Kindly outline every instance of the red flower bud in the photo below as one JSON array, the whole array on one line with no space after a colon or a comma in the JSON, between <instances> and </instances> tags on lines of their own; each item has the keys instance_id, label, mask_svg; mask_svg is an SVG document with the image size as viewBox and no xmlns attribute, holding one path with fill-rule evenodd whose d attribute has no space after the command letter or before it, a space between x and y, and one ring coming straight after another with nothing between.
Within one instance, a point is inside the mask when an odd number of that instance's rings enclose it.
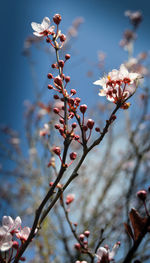
<instances>
[{"instance_id":1,"label":"red flower bud","mask_svg":"<svg viewBox=\"0 0 150 263\"><path fill-rule=\"evenodd\" d=\"M56 68L58 66L56 64L52 64L51 66L52 68Z\"/></svg>"},{"instance_id":2,"label":"red flower bud","mask_svg":"<svg viewBox=\"0 0 150 263\"><path fill-rule=\"evenodd\" d=\"M70 93L74 95L76 94L76 90L75 89L71 89Z\"/></svg>"},{"instance_id":3,"label":"red flower bud","mask_svg":"<svg viewBox=\"0 0 150 263\"><path fill-rule=\"evenodd\" d=\"M22 261L26 261L26 258L24 257L20 257L19 260Z\"/></svg>"},{"instance_id":4,"label":"red flower bud","mask_svg":"<svg viewBox=\"0 0 150 263\"><path fill-rule=\"evenodd\" d=\"M77 123L73 123L72 126L73 129L77 127Z\"/></svg>"},{"instance_id":5,"label":"red flower bud","mask_svg":"<svg viewBox=\"0 0 150 263\"><path fill-rule=\"evenodd\" d=\"M88 119L87 124L88 128L91 129L92 129L94 125L94 121L92 119Z\"/></svg>"},{"instance_id":6,"label":"red flower bud","mask_svg":"<svg viewBox=\"0 0 150 263\"><path fill-rule=\"evenodd\" d=\"M53 98L57 100L58 98L59 100L59 96L55 94L53 97Z\"/></svg>"},{"instance_id":7,"label":"red flower bud","mask_svg":"<svg viewBox=\"0 0 150 263\"><path fill-rule=\"evenodd\" d=\"M83 113L85 113L87 109L87 105L85 104L84 104L80 106L80 109L81 113L85 114Z\"/></svg>"},{"instance_id":8,"label":"red flower bud","mask_svg":"<svg viewBox=\"0 0 150 263\"><path fill-rule=\"evenodd\" d=\"M65 57L66 60L70 59L71 55L70 57L70 54L66 54Z\"/></svg>"},{"instance_id":9,"label":"red flower bud","mask_svg":"<svg viewBox=\"0 0 150 263\"><path fill-rule=\"evenodd\" d=\"M57 123L55 126L56 129L59 129L60 127L59 123L58 125Z\"/></svg>"},{"instance_id":10,"label":"red flower bud","mask_svg":"<svg viewBox=\"0 0 150 263\"><path fill-rule=\"evenodd\" d=\"M85 124L83 127L84 132L85 131L89 130L88 129L88 128Z\"/></svg>"},{"instance_id":11,"label":"red flower bud","mask_svg":"<svg viewBox=\"0 0 150 263\"><path fill-rule=\"evenodd\" d=\"M52 85L48 85L48 89L51 89L49 90L53 89L53 86Z\"/></svg>"},{"instance_id":12,"label":"red flower bud","mask_svg":"<svg viewBox=\"0 0 150 263\"><path fill-rule=\"evenodd\" d=\"M64 61L63 60L59 60L59 62L58 63L61 68L65 67L64 66Z\"/></svg>"},{"instance_id":13,"label":"red flower bud","mask_svg":"<svg viewBox=\"0 0 150 263\"><path fill-rule=\"evenodd\" d=\"M95 130L96 132L100 132L100 128L98 127L96 127Z\"/></svg>"},{"instance_id":14,"label":"red flower bud","mask_svg":"<svg viewBox=\"0 0 150 263\"><path fill-rule=\"evenodd\" d=\"M61 152L60 147L53 147L53 152L57 155L59 156Z\"/></svg>"},{"instance_id":15,"label":"red flower bud","mask_svg":"<svg viewBox=\"0 0 150 263\"><path fill-rule=\"evenodd\" d=\"M76 243L74 246L75 249L80 250L81 247L79 243Z\"/></svg>"},{"instance_id":16,"label":"red flower bud","mask_svg":"<svg viewBox=\"0 0 150 263\"><path fill-rule=\"evenodd\" d=\"M82 242L83 241L85 237L84 234L80 234L79 238Z\"/></svg>"},{"instance_id":17,"label":"red flower bud","mask_svg":"<svg viewBox=\"0 0 150 263\"><path fill-rule=\"evenodd\" d=\"M60 77L56 77L55 79L54 77L54 84L55 82L58 86L62 86L62 81Z\"/></svg>"},{"instance_id":18,"label":"red flower bud","mask_svg":"<svg viewBox=\"0 0 150 263\"><path fill-rule=\"evenodd\" d=\"M79 105L79 104L81 100L81 99L77 97L76 99L75 97L75 104L78 105Z\"/></svg>"},{"instance_id":19,"label":"red flower bud","mask_svg":"<svg viewBox=\"0 0 150 263\"><path fill-rule=\"evenodd\" d=\"M59 121L61 124L64 124L64 119L62 118L60 118Z\"/></svg>"},{"instance_id":20,"label":"red flower bud","mask_svg":"<svg viewBox=\"0 0 150 263\"><path fill-rule=\"evenodd\" d=\"M73 160L75 160L77 156L77 153L76 152L72 152L70 155L70 159Z\"/></svg>"},{"instance_id":21,"label":"red flower bud","mask_svg":"<svg viewBox=\"0 0 150 263\"><path fill-rule=\"evenodd\" d=\"M50 182L49 184L50 188L54 183L55 182Z\"/></svg>"},{"instance_id":22,"label":"red flower bud","mask_svg":"<svg viewBox=\"0 0 150 263\"><path fill-rule=\"evenodd\" d=\"M143 190L141 190L137 192L137 197L143 201L145 201L147 196L147 191Z\"/></svg>"},{"instance_id":23,"label":"red flower bud","mask_svg":"<svg viewBox=\"0 0 150 263\"><path fill-rule=\"evenodd\" d=\"M48 73L47 77L50 79L54 78L52 77L54 76L50 73Z\"/></svg>"},{"instance_id":24,"label":"red flower bud","mask_svg":"<svg viewBox=\"0 0 150 263\"><path fill-rule=\"evenodd\" d=\"M89 232L88 230L84 232L84 235L88 238L90 234L90 230Z\"/></svg>"},{"instance_id":25,"label":"red flower bud","mask_svg":"<svg viewBox=\"0 0 150 263\"><path fill-rule=\"evenodd\" d=\"M56 14L53 16L53 20L56 25L60 25L59 24L61 21L61 15L60 14Z\"/></svg>"},{"instance_id":26,"label":"red flower bud","mask_svg":"<svg viewBox=\"0 0 150 263\"><path fill-rule=\"evenodd\" d=\"M68 76L67 77L66 75L65 80L67 84L70 80L70 77Z\"/></svg>"},{"instance_id":27,"label":"red flower bud","mask_svg":"<svg viewBox=\"0 0 150 263\"><path fill-rule=\"evenodd\" d=\"M60 41L63 42L66 40L66 36L63 34L61 34L60 37Z\"/></svg>"},{"instance_id":28,"label":"red flower bud","mask_svg":"<svg viewBox=\"0 0 150 263\"><path fill-rule=\"evenodd\" d=\"M58 114L60 110L58 108L54 108L53 111L54 113Z\"/></svg>"}]
</instances>

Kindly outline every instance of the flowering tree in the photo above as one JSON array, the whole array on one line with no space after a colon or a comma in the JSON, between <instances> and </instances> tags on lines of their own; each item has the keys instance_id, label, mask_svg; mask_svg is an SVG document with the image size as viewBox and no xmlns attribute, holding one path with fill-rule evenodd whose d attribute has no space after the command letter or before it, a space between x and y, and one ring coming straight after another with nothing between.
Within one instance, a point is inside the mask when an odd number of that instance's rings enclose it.
<instances>
[{"instance_id":1,"label":"flowering tree","mask_svg":"<svg viewBox=\"0 0 150 263\"><path fill-rule=\"evenodd\" d=\"M10 143L14 150L8 149L1 144L2 151L16 163L16 168L10 175L18 175L16 192L12 192L14 200L17 200L18 212L31 224L31 228L26 226L22 228L22 222L20 217L13 218L9 216L3 216L0 232L0 262L18 262L25 261L24 252L34 246L34 256L32 262L88 262L107 263L114 261L115 255L122 241L122 254L119 262L131 262L138 250L139 246L150 229L150 218L147 206L147 199L148 191L141 189L148 186L148 180L147 175L149 164L150 139L148 129L150 125L146 123L149 93L148 88L144 86L140 96L138 117L132 126L129 111L131 109L129 100L134 95L133 103L138 104L139 97L136 97L138 87L143 85L143 78L147 73L146 68L141 63L146 57L145 53L141 53L137 58L133 58L133 49L135 38L135 33L142 18L139 12L132 13L128 11L126 13L134 28L125 32L121 45L128 51L129 57L128 61L121 65L119 69L114 69L93 83L101 87L99 96L105 96L108 101L107 105L100 104L88 118L87 112L88 108L86 104L82 104L76 90L70 87L70 77L65 73L65 66L71 58L67 51L67 39L60 29L61 15L55 14L53 18L54 25L51 26L50 19L46 16L40 24L33 22L31 25L34 30L33 34L37 37L35 42L44 37L48 45L55 51L56 61L51 66L54 73L49 72L47 76L48 80L48 92L53 92L55 103L46 104L38 100L33 104L27 103L26 122L26 134L29 150L29 158L25 159L20 148L18 135L13 130L6 128L2 130L10 137ZM120 110L120 115L126 117L127 132L121 134L114 122L117 122L117 115ZM144 246L145 252L141 246L140 254L136 257L143 261L150 257L147 252L149 238L147 237ZM116 151L116 143L120 138L121 144L125 140L126 145L120 154ZM136 191L139 202L136 209L129 209ZM1 188L1 199L7 200L7 190ZM105 115L105 111L108 115L106 120L98 116ZM28 216L34 214L33 223ZM141 125L145 125L144 130L141 133ZM101 143L106 140L105 148ZM105 244L110 243L112 250ZM125 227L128 236L123 233ZM142 214L137 211L141 208ZM4 174L8 172L1 169ZM101 145L100 150L96 148ZM61 251L62 243L64 249ZM140 262L139 259L133 262ZM74 28L78 27L74 23ZM8 199L8 203L12 201Z\"/></svg>"}]
</instances>

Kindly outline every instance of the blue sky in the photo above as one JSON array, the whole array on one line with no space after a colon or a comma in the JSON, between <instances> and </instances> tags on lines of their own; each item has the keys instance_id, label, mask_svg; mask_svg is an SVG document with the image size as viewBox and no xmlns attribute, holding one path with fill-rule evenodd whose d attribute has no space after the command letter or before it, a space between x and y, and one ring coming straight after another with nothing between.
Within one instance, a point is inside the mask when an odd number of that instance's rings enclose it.
<instances>
[{"instance_id":1,"label":"blue sky","mask_svg":"<svg viewBox=\"0 0 150 263\"><path fill-rule=\"evenodd\" d=\"M64 33L71 24L74 19L79 16L83 17L85 21L79 31L79 35L73 47L75 53L72 53L72 60L68 63L67 74L71 74L72 87L77 89L83 102L92 105L99 99L96 93L96 89L92 83L100 77L100 73L96 70L92 78L87 78L87 70L93 70L97 61L97 51L101 50L108 54L106 61L108 71L119 66L123 61L127 59L126 54L119 46L119 42L125 29L129 27L128 19L124 17L124 11L129 9L132 10L140 10L143 12L144 20L138 32L139 38L136 42L135 54L143 50L148 50L150 46L149 30L150 20L149 12L150 4L147 0L128 1L108 0L78 0L74 1L60 0L55 1L47 0L2 0L1 3L0 17L1 21L1 65L0 72L1 76L0 99L0 123L8 124L21 131L23 128L23 101L27 99L34 100L33 85L29 68L26 58L22 56L23 43L26 37L32 34L30 23L34 21L40 22L44 16L48 16L52 19L53 14L58 13L62 14L62 20L61 27ZM33 50L38 76L38 82L41 89L45 82L49 66L49 59L42 53L37 50ZM74 63L77 65L75 68Z\"/></svg>"}]
</instances>

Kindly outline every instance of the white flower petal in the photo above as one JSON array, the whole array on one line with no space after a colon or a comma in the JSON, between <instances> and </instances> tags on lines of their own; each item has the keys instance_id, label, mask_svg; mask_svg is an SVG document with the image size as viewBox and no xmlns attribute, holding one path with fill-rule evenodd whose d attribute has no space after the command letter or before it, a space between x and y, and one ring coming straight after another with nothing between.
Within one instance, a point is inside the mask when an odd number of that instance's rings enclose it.
<instances>
[{"instance_id":1,"label":"white flower petal","mask_svg":"<svg viewBox=\"0 0 150 263\"><path fill-rule=\"evenodd\" d=\"M16 217L15 222L15 228L19 228L21 225L22 221L20 217L18 217L20 216Z\"/></svg>"},{"instance_id":2,"label":"white flower petal","mask_svg":"<svg viewBox=\"0 0 150 263\"><path fill-rule=\"evenodd\" d=\"M9 228L13 226L14 222L14 220L9 216L3 216L2 223L2 225Z\"/></svg>"},{"instance_id":3,"label":"white flower petal","mask_svg":"<svg viewBox=\"0 0 150 263\"><path fill-rule=\"evenodd\" d=\"M43 22L42 20L41 27L45 30L47 30L49 28L50 24L50 19L48 17L44 17Z\"/></svg>"},{"instance_id":4,"label":"white flower petal","mask_svg":"<svg viewBox=\"0 0 150 263\"><path fill-rule=\"evenodd\" d=\"M99 259L101 259L103 255L107 255L108 253L108 251L103 247L99 247L101 248L98 248L97 252L96 256L97 255Z\"/></svg>"},{"instance_id":5,"label":"white flower petal","mask_svg":"<svg viewBox=\"0 0 150 263\"><path fill-rule=\"evenodd\" d=\"M101 89L99 93L97 94L100 96L106 96L106 91L102 89Z\"/></svg>"},{"instance_id":6,"label":"white flower petal","mask_svg":"<svg viewBox=\"0 0 150 263\"><path fill-rule=\"evenodd\" d=\"M43 35L37 32L33 32L34 35L38 37L43 37Z\"/></svg>"},{"instance_id":7,"label":"white flower petal","mask_svg":"<svg viewBox=\"0 0 150 263\"><path fill-rule=\"evenodd\" d=\"M39 33L44 31L42 26L41 25L41 24L34 22L32 22L31 25L32 29L37 32Z\"/></svg>"}]
</instances>

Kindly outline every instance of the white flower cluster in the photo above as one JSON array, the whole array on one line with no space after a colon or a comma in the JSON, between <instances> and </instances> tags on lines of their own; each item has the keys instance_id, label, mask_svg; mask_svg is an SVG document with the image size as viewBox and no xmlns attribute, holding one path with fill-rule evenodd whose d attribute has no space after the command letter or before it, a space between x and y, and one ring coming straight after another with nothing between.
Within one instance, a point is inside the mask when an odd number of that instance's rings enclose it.
<instances>
[{"instance_id":1,"label":"white flower cluster","mask_svg":"<svg viewBox=\"0 0 150 263\"><path fill-rule=\"evenodd\" d=\"M20 240L27 240L28 237L30 233L30 228L28 227L21 228L21 224L22 222L20 217L18 215L15 220L13 219L9 216L3 216L2 222L2 226L0 228L0 251L6 251L10 249L13 245L14 237L15 236Z\"/></svg>"},{"instance_id":2,"label":"white flower cluster","mask_svg":"<svg viewBox=\"0 0 150 263\"><path fill-rule=\"evenodd\" d=\"M100 96L106 96L108 100L115 103L124 101L132 95L133 95L136 89L137 85L136 80L140 79L141 77L141 75L137 73L130 73L123 63L118 70L114 69L110 72L109 72L107 76L104 77L99 80L95 81L93 84L102 86L104 88L100 90L99 95Z\"/></svg>"}]
</instances>

